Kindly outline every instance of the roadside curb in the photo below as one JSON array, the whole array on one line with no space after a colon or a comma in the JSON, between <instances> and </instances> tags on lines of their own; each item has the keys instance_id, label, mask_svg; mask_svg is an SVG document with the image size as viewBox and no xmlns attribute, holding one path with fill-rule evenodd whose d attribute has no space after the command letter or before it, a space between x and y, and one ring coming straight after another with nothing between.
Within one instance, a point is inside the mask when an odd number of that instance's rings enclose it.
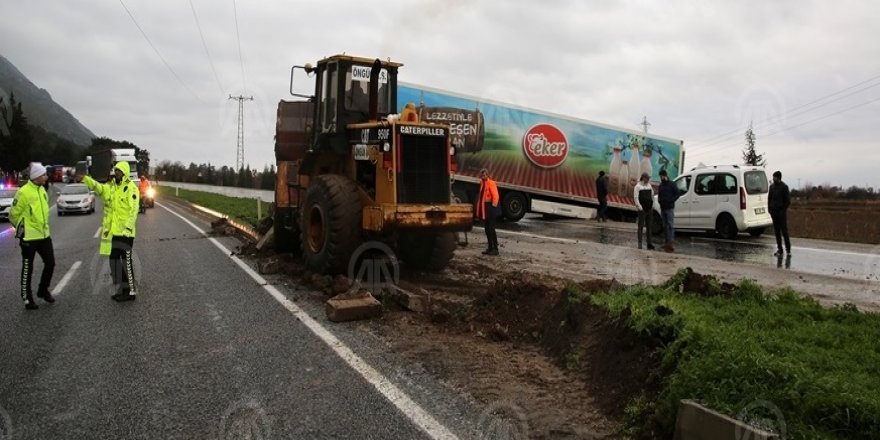
<instances>
[{"instance_id":1,"label":"roadside curb","mask_svg":"<svg viewBox=\"0 0 880 440\"><path fill-rule=\"evenodd\" d=\"M177 197L169 195L163 195L166 197L174 199L177 203L185 205L195 210L216 218L225 220L227 224L235 229L254 242L258 242L262 236L256 230L238 221L227 215Z\"/></svg>"}]
</instances>

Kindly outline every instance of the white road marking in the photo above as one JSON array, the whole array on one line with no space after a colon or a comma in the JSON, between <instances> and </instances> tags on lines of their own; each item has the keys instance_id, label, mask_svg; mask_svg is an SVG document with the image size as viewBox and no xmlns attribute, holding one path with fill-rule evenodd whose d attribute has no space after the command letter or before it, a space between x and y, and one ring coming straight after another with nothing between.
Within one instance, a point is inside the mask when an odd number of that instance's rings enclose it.
<instances>
[{"instance_id":1,"label":"white road marking","mask_svg":"<svg viewBox=\"0 0 880 440\"><path fill-rule=\"evenodd\" d=\"M281 293L240 259L232 254L226 247L213 237L208 237L205 231L181 215L157 202L156 204L182 220L203 235L235 263L287 310L317 336L353 369L382 394L416 425L430 437L434 439L457 439L457 436L436 420L393 383L361 358L329 331Z\"/></svg>"},{"instance_id":2,"label":"white road marking","mask_svg":"<svg viewBox=\"0 0 880 440\"><path fill-rule=\"evenodd\" d=\"M60 294L73 276L77 269L81 266L82 262L80 261L76 261L65 274L60 281L55 287L51 294L56 296Z\"/></svg>"},{"instance_id":3,"label":"white road marking","mask_svg":"<svg viewBox=\"0 0 880 440\"><path fill-rule=\"evenodd\" d=\"M93 237L94 238L98 238L100 235L102 229L103 228L99 227Z\"/></svg>"}]
</instances>

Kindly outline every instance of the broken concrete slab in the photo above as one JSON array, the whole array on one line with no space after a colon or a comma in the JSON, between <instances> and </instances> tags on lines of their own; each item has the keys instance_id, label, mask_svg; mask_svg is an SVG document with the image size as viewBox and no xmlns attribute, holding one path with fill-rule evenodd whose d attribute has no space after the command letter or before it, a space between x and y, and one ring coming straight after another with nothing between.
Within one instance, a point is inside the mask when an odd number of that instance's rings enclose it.
<instances>
[{"instance_id":1,"label":"broken concrete slab","mask_svg":"<svg viewBox=\"0 0 880 440\"><path fill-rule=\"evenodd\" d=\"M764 440L779 439L778 435L751 426L743 422L711 410L691 400L681 400L676 425L674 440Z\"/></svg>"},{"instance_id":2,"label":"broken concrete slab","mask_svg":"<svg viewBox=\"0 0 880 440\"><path fill-rule=\"evenodd\" d=\"M274 225L260 238L256 245L256 250L261 251L268 243L272 243L274 240Z\"/></svg>"},{"instance_id":3,"label":"broken concrete slab","mask_svg":"<svg viewBox=\"0 0 880 440\"><path fill-rule=\"evenodd\" d=\"M395 285L391 285L384 289L383 298L385 295L399 305L407 310L418 313L423 313L430 310L430 295L425 289L419 289L419 292L414 292L407 290Z\"/></svg>"},{"instance_id":4,"label":"broken concrete slab","mask_svg":"<svg viewBox=\"0 0 880 440\"><path fill-rule=\"evenodd\" d=\"M333 322L343 322L368 319L381 315L382 309L381 303L365 290L360 290L356 292L341 294L327 300L325 309L328 319Z\"/></svg>"}]
</instances>

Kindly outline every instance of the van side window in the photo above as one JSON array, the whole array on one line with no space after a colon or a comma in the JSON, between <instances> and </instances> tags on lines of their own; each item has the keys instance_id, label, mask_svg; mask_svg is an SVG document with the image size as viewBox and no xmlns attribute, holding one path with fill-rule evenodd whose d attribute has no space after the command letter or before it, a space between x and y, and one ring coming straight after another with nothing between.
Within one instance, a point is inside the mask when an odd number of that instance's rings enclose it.
<instances>
[{"instance_id":1,"label":"van side window","mask_svg":"<svg viewBox=\"0 0 880 440\"><path fill-rule=\"evenodd\" d=\"M685 176L678 179L674 182L678 188L680 194L682 195L688 192L690 187L691 176Z\"/></svg>"},{"instance_id":2,"label":"van side window","mask_svg":"<svg viewBox=\"0 0 880 440\"><path fill-rule=\"evenodd\" d=\"M704 174L696 176L695 193L699 195L710 195L715 193L716 174Z\"/></svg>"},{"instance_id":3,"label":"van side window","mask_svg":"<svg viewBox=\"0 0 880 440\"><path fill-rule=\"evenodd\" d=\"M738 192L737 180L735 176L731 174L719 174L716 180L719 185L717 189L717 194L737 194Z\"/></svg>"}]
</instances>

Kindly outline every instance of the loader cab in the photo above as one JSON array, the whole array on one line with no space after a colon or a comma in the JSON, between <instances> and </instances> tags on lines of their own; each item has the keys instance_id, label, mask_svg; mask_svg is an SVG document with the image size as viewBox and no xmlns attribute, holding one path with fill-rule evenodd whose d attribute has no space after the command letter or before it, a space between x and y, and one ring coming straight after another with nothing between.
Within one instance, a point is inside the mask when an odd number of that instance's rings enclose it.
<instances>
[{"instance_id":1,"label":"loader cab","mask_svg":"<svg viewBox=\"0 0 880 440\"><path fill-rule=\"evenodd\" d=\"M397 70L402 64L389 61L383 61L344 55L337 55L320 60L314 70L316 74L315 107L315 126L313 144L315 150L328 150L341 154L349 152L348 136L346 132L346 125L384 119L389 114L397 112ZM371 88L371 74L375 69L377 76Z\"/></svg>"}]
</instances>

